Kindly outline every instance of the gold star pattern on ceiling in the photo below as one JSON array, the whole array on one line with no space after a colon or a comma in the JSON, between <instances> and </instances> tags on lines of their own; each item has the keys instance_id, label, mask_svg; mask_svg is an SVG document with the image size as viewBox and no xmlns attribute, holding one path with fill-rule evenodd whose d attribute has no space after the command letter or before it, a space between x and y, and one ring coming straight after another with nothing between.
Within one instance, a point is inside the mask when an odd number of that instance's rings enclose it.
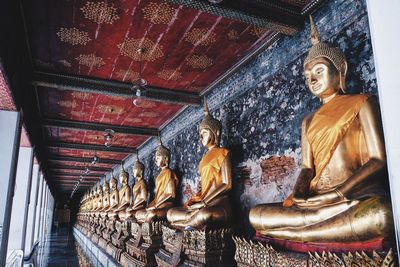
<instances>
[{"instance_id":1,"label":"gold star pattern on ceiling","mask_svg":"<svg viewBox=\"0 0 400 267\"><path fill-rule=\"evenodd\" d=\"M104 1L100 2L93 2L89 1L80 9L83 13L85 18L90 20L99 24L113 24L115 20L119 19L118 11L117 9L112 3L108 4L108 3Z\"/></svg>"},{"instance_id":2,"label":"gold star pattern on ceiling","mask_svg":"<svg viewBox=\"0 0 400 267\"><path fill-rule=\"evenodd\" d=\"M124 42L118 45L121 55L127 56L136 61L154 61L159 58L165 56L162 50L162 46L156 44L151 40L147 38L135 39L131 38L127 38ZM142 49L142 54L137 50Z\"/></svg>"},{"instance_id":3,"label":"gold star pattern on ceiling","mask_svg":"<svg viewBox=\"0 0 400 267\"><path fill-rule=\"evenodd\" d=\"M138 80L139 78L139 73L137 72L135 72L129 69L120 69L116 72L116 76L120 79L124 81L128 80L129 81L134 82Z\"/></svg>"},{"instance_id":4,"label":"gold star pattern on ceiling","mask_svg":"<svg viewBox=\"0 0 400 267\"><path fill-rule=\"evenodd\" d=\"M216 39L216 34L212 32L209 33L209 32L207 28L194 28L188 32L184 34L184 40L193 44L194 45L206 46L215 43Z\"/></svg>"},{"instance_id":5,"label":"gold star pattern on ceiling","mask_svg":"<svg viewBox=\"0 0 400 267\"><path fill-rule=\"evenodd\" d=\"M108 115L115 115L123 113L125 111L123 107L118 106L114 105L98 105L97 108L97 110L101 113Z\"/></svg>"},{"instance_id":6,"label":"gold star pattern on ceiling","mask_svg":"<svg viewBox=\"0 0 400 267\"><path fill-rule=\"evenodd\" d=\"M89 36L88 32L83 31L76 28L65 28L61 27L57 33L57 35L62 42L68 43L72 45L86 45L91 39Z\"/></svg>"},{"instance_id":7,"label":"gold star pattern on ceiling","mask_svg":"<svg viewBox=\"0 0 400 267\"><path fill-rule=\"evenodd\" d=\"M165 69L157 73L157 76L162 79L167 80L176 81L180 79L181 79L182 75L181 72L180 72L175 69Z\"/></svg>"},{"instance_id":8,"label":"gold star pattern on ceiling","mask_svg":"<svg viewBox=\"0 0 400 267\"><path fill-rule=\"evenodd\" d=\"M74 91L76 92L73 92L71 93L73 97L79 99L84 100L88 98L90 96L89 93Z\"/></svg>"},{"instance_id":9,"label":"gold star pattern on ceiling","mask_svg":"<svg viewBox=\"0 0 400 267\"><path fill-rule=\"evenodd\" d=\"M213 60L210 58L204 55L192 55L185 60L187 61L186 63L187 65L193 68L200 69L205 69L213 65Z\"/></svg>"},{"instance_id":10,"label":"gold star pattern on ceiling","mask_svg":"<svg viewBox=\"0 0 400 267\"><path fill-rule=\"evenodd\" d=\"M255 26L253 26L250 31L250 35L251 34L258 37L262 37L262 36L267 30L263 28Z\"/></svg>"},{"instance_id":11,"label":"gold star pattern on ceiling","mask_svg":"<svg viewBox=\"0 0 400 267\"><path fill-rule=\"evenodd\" d=\"M94 67L99 68L106 63L104 61L101 57L98 57L94 54L81 54L74 60L77 60L80 65L83 65L89 67L89 68Z\"/></svg>"},{"instance_id":12,"label":"gold star pattern on ceiling","mask_svg":"<svg viewBox=\"0 0 400 267\"><path fill-rule=\"evenodd\" d=\"M228 34L227 35L229 40L236 40L240 38L239 34L236 30L232 29L228 32Z\"/></svg>"},{"instance_id":13,"label":"gold star pattern on ceiling","mask_svg":"<svg viewBox=\"0 0 400 267\"><path fill-rule=\"evenodd\" d=\"M173 18L175 13L175 9L170 5L165 2L158 3L154 2L150 2L147 6L142 9L143 14L145 19L149 21L154 24L166 24L170 22Z\"/></svg>"}]
</instances>

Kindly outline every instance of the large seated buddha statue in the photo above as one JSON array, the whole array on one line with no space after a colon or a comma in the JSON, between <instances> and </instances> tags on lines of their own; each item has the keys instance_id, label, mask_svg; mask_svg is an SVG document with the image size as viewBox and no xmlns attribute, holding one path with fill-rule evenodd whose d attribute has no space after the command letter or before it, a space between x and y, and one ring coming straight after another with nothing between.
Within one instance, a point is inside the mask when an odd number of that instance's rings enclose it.
<instances>
[{"instance_id":1,"label":"large seated buddha statue","mask_svg":"<svg viewBox=\"0 0 400 267\"><path fill-rule=\"evenodd\" d=\"M95 216L99 217L100 215L100 213L104 206L103 205L103 192L101 187L100 184L97 188L97 206L95 210Z\"/></svg>"},{"instance_id":2,"label":"large seated buddha statue","mask_svg":"<svg viewBox=\"0 0 400 267\"><path fill-rule=\"evenodd\" d=\"M132 188L133 198L132 202L130 206L126 211L126 217L131 219L135 219L135 215L138 210L145 209L147 203L148 193L146 185L144 178L144 164L140 162L139 158L138 157L132 169L132 173L136 180L134 185Z\"/></svg>"},{"instance_id":3,"label":"large seated buddha statue","mask_svg":"<svg viewBox=\"0 0 400 267\"><path fill-rule=\"evenodd\" d=\"M123 166L121 164L121 171L120 169L119 179L122 186L121 187L118 192L119 198L119 203L117 207L116 207L114 211L118 214L119 219L124 220L126 215L126 209L129 207L131 199L131 189L129 185L128 184L128 173L125 171Z\"/></svg>"},{"instance_id":4,"label":"large seated buddha statue","mask_svg":"<svg viewBox=\"0 0 400 267\"><path fill-rule=\"evenodd\" d=\"M154 199L151 202L146 209L138 210L135 216L136 220L140 223L147 222L151 222L155 220L159 220L166 219L167 212L170 208L174 206L176 195L176 191L179 181L176 175L169 167L170 156L171 156L170 152L161 142L159 139L160 144L157 148L155 155L155 163L161 170L155 181L156 186L156 191Z\"/></svg>"},{"instance_id":5,"label":"large seated buddha statue","mask_svg":"<svg viewBox=\"0 0 400 267\"><path fill-rule=\"evenodd\" d=\"M342 243L344 247L350 243L390 238L393 230L391 203L384 185L387 178L384 141L379 109L376 98L367 94L345 95L345 81L347 70L347 62L343 52L321 41L311 17L311 37L313 45L304 63L304 72L310 92L321 100L321 107L304 118L301 128L302 165L292 194L283 203L263 204L252 208L250 212L250 222L259 233L274 240L296 241L302 243L308 242L330 244L334 242Z\"/></svg>"},{"instance_id":6,"label":"large seated buddha statue","mask_svg":"<svg viewBox=\"0 0 400 267\"><path fill-rule=\"evenodd\" d=\"M232 187L232 182L230 153L228 149L219 147L221 131L221 123L210 115L205 98L204 98L204 108L205 116L200 125L199 129L200 141L208 150L202 159L199 165L199 170L201 177L200 186L201 184L201 190L190 198L182 207L173 208L168 211L167 218L171 225L181 229L188 228L201 229L207 226L223 226L228 224L231 217L231 210L228 193Z\"/></svg>"}]
</instances>

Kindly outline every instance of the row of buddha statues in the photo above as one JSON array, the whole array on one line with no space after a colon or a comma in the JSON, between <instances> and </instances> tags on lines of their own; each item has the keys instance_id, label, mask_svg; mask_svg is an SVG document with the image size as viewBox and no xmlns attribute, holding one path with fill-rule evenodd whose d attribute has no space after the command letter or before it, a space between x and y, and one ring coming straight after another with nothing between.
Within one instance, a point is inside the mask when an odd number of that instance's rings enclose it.
<instances>
[{"instance_id":1,"label":"row of buddha statues","mask_svg":"<svg viewBox=\"0 0 400 267\"><path fill-rule=\"evenodd\" d=\"M304 73L310 92L321 100L321 107L304 118L301 127L301 142L302 156L301 169L292 193L283 203L259 204L250 210L249 219L259 238L287 249L295 249L300 244L328 247L333 244L340 244L342 250L364 248L372 243L377 249L379 242L393 238L393 223L390 196L385 185L387 177L384 141L379 110L376 98L367 94L350 95L345 93L345 83L348 65L343 52L322 41L311 17L311 34L312 46L304 63ZM112 243L121 250L120 261L125 257L124 266L150 266L158 264L164 266L177 264L177 250L185 251L186 266L218 266L224 254L230 256L229 236L232 226L232 209L229 198L229 193L232 187L232 174L230 150L220 147L222 124L210 114L205 100L204 117L199 126L200 141L208 150L199 163L200 181L200 191L181 206L177 207L176 194L180 180L169 167L170 151L160 142L155 154L155 163L161 170L155 181L155 197L148 203L148 194L144 176L144 166L138 158L131 171L136 180L132 190L128 184L128 175L122 167L119 178L122 186L118 191L116 179L111 176L110 185L104 180L103 191L99 186L96 192L91 192L83 198L77 224L88 233L97 233L98 240L104 239L103 245ZM132 248L147 240L147 248L158 245L157 250L151 251L156 261L143 261L144 256ZM215 258L205 255L211 243L222 249ZM124 242L112 242L114 233ZM131 224L128 231L127 221ZM141 236L142 242L136 237Z\"/></svg>"}]
</instances>

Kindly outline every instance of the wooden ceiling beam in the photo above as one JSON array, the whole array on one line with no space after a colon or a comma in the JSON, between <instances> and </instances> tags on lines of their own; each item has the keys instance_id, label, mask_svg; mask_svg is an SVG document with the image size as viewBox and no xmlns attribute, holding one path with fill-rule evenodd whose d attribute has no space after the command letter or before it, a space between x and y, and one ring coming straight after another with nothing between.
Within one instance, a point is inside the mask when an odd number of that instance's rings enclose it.
<instances>
[{"instance_id":1,"label":"wooden ceiling beam","mask_svg":"<svg viewBox=\"0 0 400 267\"><path fill-rule=\"evenodd\" d=\"M122 153L136 153L138 149L134 148L122 147L115 146L107 147L103 145L85 144L74 143L60 142L52 141L54 142L49 142L45 145L48 147L57 148L61 148L74 150L93 151L109 152Z\"/></svg>"},{"instance_id":2,"label":"wooden ceiling beam","mask_svg":"<svg viewBox=\"0 0 400 267\"><path fill-rule=\"evenodd\" d=\"M50 161L69 162L83 162L88 163L92 162L93 158L81 157L60 156L51 156L47 159ZM98 163L109 164L115 165L120 164L121 164L121 160L117 160L100 158L99 159Z\"/></svg>"},{"instance_id":3,"label":"wooden ceiling beam","mask_svg":"<svg viewBox=\"0 0 400 267\"><path fill-rule=\"evenodd\" d=\"M66 90L115 96L130 98L136 97L138 86L131 83L101 79L75 75L36 71L33 75L31 83L39 88L50 88L60 90ZM201 102L201 99L199 95L195 93L184 92L163 88L148 86L145 87L140 89L140 98L146 99L159 102L193 106L200 106Z\"/></svg>"},{"instance_id":4,"label":"wooden ceiling beam","mask_svg":"<svg viewBox=\"0 0 400 267\"><path fill-rule=\"evenodd\" d=\"M42 118L42 126L62 128L69 129L86 130L91 131L96 131L103 132L107 129L112 129L116 133L132 135L149 136L158 136L158 129L152 128L135 127L129 126L124 126L108 124L95 123L89 122L85 122L69 120L56 119L46 118Z\"/></svg>"},{"instance_id":5,"label":"wooden ceiling beam","mask_svg":"<svg viewBox=\"0 0 400 267\"><path fill-rule=\"evenodd\" d=\"M86 180L86 178L91 179L99 179L105 175L88 174L81 174L71 173L55 172L51 172L50 171L49 176L55 177L60 176L77 177L83 176Z\"/></svg>"}]
</instances>

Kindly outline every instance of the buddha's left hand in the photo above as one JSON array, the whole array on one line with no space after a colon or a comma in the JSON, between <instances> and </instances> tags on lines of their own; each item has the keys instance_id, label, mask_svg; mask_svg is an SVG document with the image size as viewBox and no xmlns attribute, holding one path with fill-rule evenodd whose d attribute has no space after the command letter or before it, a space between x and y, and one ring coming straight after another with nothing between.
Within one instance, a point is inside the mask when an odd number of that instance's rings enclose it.
<instances>
[{"instance_id":1,"label":"buddha's left hand","mask_svg":"<svg viewBox=\"0 0 400 267\"><path fill-rule=\"evenodd\" d=\"M345 197L336 191L332 191L325 193L321 194L308 198L303 202L301 203L297 203L296 205L301 208L316 208L327 205L342 202L347 200Z\"/></svg>"}]
</instances>

